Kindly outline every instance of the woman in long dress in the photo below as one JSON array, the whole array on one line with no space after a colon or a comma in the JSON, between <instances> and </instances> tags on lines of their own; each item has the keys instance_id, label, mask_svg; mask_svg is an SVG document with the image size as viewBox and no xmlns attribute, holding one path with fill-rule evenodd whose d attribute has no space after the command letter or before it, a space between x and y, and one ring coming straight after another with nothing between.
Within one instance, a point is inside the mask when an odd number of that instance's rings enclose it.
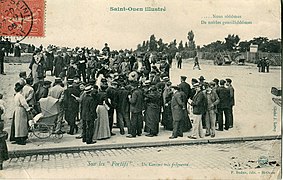
<instances>
[{"instance_id":1,"label":"woman in long dress","mask_svg":"<svg viewBox=\"0 0 283 180\"><path fill-rule=\"evenodd\" d=\"M22 91L23 87L20 83L16 83L15 88L14 88L16 92L14 99L15 104L15 108L13 120L11 130L11 136L15 138L11 140L15 140L16 141L15 143L20 145L24 145L26 144L26 140L28 136L28 111L30 111L30 108L25 99L23 95L22 96Z\"/></svg>"},{"instance_id":2,"label":"woman in long dress","mask_svg":"<svg viewBox=\"0 0 283 180\"><path fill-rule=\"evenodd\" d=\"M111 136L109 124L108 111L106 103L107 100L106 95L106 90L108 86L103 84L100 86L101 90L97 95L98 101L98 105L96 109L97 117L97 118L94 125L95 126L94 131L93 139L96 140L100 140L110 138Z\"/></svg>"},{"instance_id":3,"label":"woman in long dress","mask_svg":"<svg viewBox=\"0 0 283 180\"><path fill-rule=\"evenodd\" d=\"M163 107L162 120L161 124L164 126L165 130L173 130L173 120L171 106L171 101L173 94L173 93L170 86L171 86L172 83L171 82L167 82L166 86L163 93Z\"/></svg>"},{"instance_id":4,"label":"woman in long dress","mask_svg":"<svg viewBox=\"0 0 283 180\"><path fill-rule=\"evenodd\" d=\"M157 136L159 131L160 110L161 104L161 95L157 90L156 86L152 86L154 87L151 87L149 93L147 94L145 94L145 99L147 103L147 107L145 117L146 115L146 125L145 125L148 129L149 134L145 135L149 137Z\"/></svg>"}]
</instances>

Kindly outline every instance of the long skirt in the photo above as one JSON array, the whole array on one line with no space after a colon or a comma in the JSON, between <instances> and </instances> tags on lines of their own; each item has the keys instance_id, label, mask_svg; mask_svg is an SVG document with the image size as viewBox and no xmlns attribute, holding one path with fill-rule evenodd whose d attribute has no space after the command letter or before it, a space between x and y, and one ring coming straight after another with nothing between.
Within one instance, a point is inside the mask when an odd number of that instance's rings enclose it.
<instances>
[{"instance_id":1,"label":"long skirt","mask_svg":"<svg viewBox=\"0 0 283 180\"><path fill-rule=\"evenodd\" d=\"M23 107L17 107L15 110L14 120L15 126L15 135L16 139L18 137L27 137L28 133L28 115L26 111Z\"/></svg>"},{"instance_id":2,"label":"long skirt","mask_svg":"<svg viewBox=\"0 0 283 180\"><path fill-rule=\"evenodd\" d=\"M26 139L28 136L28 118L27 113L23 107L18 107L13 114L13 117L11 127L10 136L9 140L12 141L16 141L20 138L22 138Z\"/></svg>"},{"instance_id":3,"label":"long skirt","mask_svg":"<svg viewBox=\"0 0 283 180\"><path fill-rule=\"evenodd\" d=\"M111 137L110 129L109 124L108 112L105 106L103 105L98 105L96 110L97 114L97 119L95 120L94 127L94 132L93 139L95 140L106 139L110 137Z\"/></svg>"},{"instance_id":4,"label":"long skirt","mask_svg":"<svg viewBox=\"0 0 283 180\"><path fill-rule=\"evenodd\" d=\"M162 114L162 124L166 130L171 130L172 132L173 128L173 120L171 106L166 106L165 105L164 110Z\"/></svg>"},{"instance_id":5,"label":"long skirt","mask_svg":"<svg viewBox=\"0 0 283 180\"><path fill-rule=\"evenodd\" d=\"M157 135L159 131L159 126L160 114L160 110L161 109L157 108L148 107L146 113L146 126L148 129L148 133L155 135Z\"/></svg>"}]
</instances>

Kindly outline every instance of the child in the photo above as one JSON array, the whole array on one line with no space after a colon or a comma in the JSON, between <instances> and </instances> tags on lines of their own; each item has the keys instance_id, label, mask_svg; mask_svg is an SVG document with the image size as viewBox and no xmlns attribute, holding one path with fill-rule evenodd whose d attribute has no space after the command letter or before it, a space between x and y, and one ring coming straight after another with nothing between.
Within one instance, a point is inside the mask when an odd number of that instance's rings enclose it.
<instances>
[{"instance_id":1,"label":"child","mask_svg":"<svg viewBox=\"0 0 283 180\"><path fill-rule=\"evenodd\" d=\"M3 170L3 161L5 161L9 159L8 155L8 151L7 147L6 140L8 137L8 133L5 131L3 131L4 127L4 121L0 121L0 170Z\"/></svg>"},{"instance_id":2,"label":"child","mask_svg":"<svg viewBox=\"0 0 283 180\"><path fill-rule=\"evenodd\" d=\"M4 100L3 101L3 96L4 95L0 94L0 121L3 121L2 115L5 113L5 108L6 104Z\"/></svg>"}]
</instances>

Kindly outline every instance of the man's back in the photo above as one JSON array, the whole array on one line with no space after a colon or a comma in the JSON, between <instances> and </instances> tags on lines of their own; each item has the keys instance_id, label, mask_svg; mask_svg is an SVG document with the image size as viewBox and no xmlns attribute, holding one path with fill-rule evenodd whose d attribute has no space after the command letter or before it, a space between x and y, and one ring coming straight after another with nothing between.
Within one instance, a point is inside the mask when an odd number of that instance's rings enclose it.
<instances>
[{"instance_id":1,"label":"man's back","mask_svg":"<svg viewBox=\"0 0 283 180\"><path fill-rule=\"evenodd\" d=\"M230 90L222 86L220 86L216 91L219 97L220 101L218 105L218 108L226 108L230 107Z\"/></svg>"},{"instance_id":2,"label":"man's back","mask_svg":"<svg viewBox=\"0 0 283 180\"><path fill-rule=\"evenodd\" d=\"M54 98L59 99L62 95L64 91L64 88L59 85L57 85L55 86L51 88L50 87L49 94L48 95Z\"/></svg>"}]
</instances>

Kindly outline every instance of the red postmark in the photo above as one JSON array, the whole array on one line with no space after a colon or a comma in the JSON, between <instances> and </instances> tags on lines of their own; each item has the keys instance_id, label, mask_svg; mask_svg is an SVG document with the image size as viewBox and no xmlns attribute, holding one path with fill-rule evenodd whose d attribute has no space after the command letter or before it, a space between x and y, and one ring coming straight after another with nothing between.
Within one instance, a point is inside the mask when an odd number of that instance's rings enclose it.
<instances>
[{"instance_id":1,"label":"red postmark","mask_svg":"<svg viewBox=\"0 0 283 180\"><path fill-rule=\"evenodd\" d=\"M24 38L28 36L35 37L44 37L44 29L45 17L44 19L45 12L44 8L45 8L44 0L0 0L0 36L16 36Z\"/></svg>"}]
</instances>

